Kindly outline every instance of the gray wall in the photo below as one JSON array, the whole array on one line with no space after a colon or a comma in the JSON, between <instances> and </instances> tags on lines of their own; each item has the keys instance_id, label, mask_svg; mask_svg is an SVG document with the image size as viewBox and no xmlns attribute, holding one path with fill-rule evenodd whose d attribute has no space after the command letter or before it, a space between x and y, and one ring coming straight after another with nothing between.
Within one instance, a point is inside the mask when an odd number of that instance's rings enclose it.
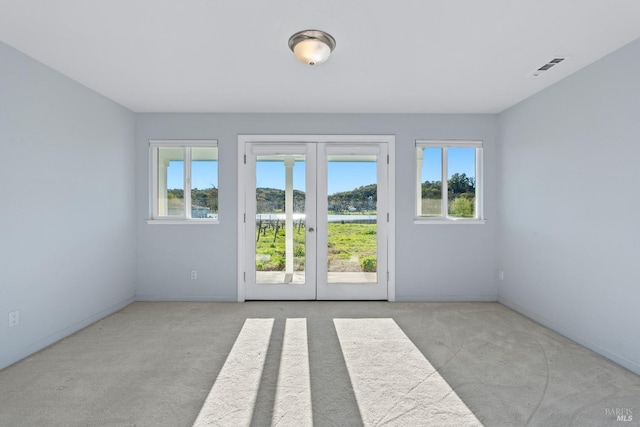
<instances>
[{"instance_id":1,"label":"gray wall","mask_svg":"<svg viewBox=\"0 0 640 427\"><path fill-rule=\"evenodd\" d=\"M392 134L396 136L396 279L398 300L497 300L495 247L496 119L495 115L470 115L264 114L138 114L136 137L137 244L137 298L145 300L210 300L233 301L237 300L237 134ZM485 225L413 225L415 174L414 139L482 139L485 143L485 216L489 219ZM149 154L148 143L149 139L218 139L219 145L220 224L214 225L152 225L145 223L149 216ZM190 280L189 271L198 269L198 280Z\"/></svg>"},{"instance_id":2,"label":"gray wall","mask_svg":"<svg viewBox=\"0 0 640 427\"><path fill-rule=\"evenodd\" d=\"M640 373L640 271L638 264L640 253L640 204L638 164L640 157L640 40L632 43L501 114L499 118L499 221L498 234L500 266L506 273L499 287L500 301L583 344Z\"/></svg>"},{"instance_id":3,"label":"gray wall","mask_svg":"<svg viewBox=\"0 0 640 427\"><path fill-rule=\"evenodd\" d=\"M134 277L135 251L134 214L134 145L135 115L129 111L0 42L0 145L2 150L0 212L0 369L131 302L135 294ZM8 313L19 309L20 324L8 328Z\"/></svg>"}]
</instances>

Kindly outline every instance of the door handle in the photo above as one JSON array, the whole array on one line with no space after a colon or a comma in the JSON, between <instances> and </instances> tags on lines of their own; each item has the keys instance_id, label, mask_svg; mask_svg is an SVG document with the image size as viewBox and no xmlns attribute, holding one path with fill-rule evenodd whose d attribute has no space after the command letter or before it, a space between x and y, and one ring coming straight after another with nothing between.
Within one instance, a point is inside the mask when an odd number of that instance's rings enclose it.
<instances>
[{"instance_id":1,"label":"door handle","mask_svg":"<svg viewBox=\"0 0 640 427\"><path fill-rule=\"evenodd\" d=\"M308 232L313 233L315 231L313 227L309 227L308 230Z\"/></svg>"}]
</instances>

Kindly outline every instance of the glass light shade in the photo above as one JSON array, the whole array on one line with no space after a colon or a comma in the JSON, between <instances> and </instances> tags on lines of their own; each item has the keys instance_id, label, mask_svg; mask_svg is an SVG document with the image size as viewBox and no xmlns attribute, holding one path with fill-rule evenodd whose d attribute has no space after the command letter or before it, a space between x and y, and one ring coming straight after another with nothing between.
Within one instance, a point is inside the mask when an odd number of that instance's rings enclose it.
<instances>
[{"instance_id":1,"label":"glass light shade","mask_svg":"<svg viewBox=\"0 0 640 427\"><path fill-rule=\"evenodd\" d=\"M307 39L301 41L296 44L293 50L296 58L302 62L312 65L319 64L326 61L330 55L331 51L330 47L323 42L317 39Z\"/></svg>"}]
</instances>

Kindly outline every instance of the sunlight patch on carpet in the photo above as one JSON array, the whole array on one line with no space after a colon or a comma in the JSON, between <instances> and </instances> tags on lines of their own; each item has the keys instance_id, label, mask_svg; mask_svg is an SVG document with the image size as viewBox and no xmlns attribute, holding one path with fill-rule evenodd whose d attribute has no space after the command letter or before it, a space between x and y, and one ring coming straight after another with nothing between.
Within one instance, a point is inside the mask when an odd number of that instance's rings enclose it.
<instances>
[{"instance_id":1,"label":"sunlight patch on carpet","mask_svg":"<svg viewBox=\"0 0 640 427\"><path fill-rule=\"evenodd\" d=\"M301 427L313 425L312 412L310 375L307 330L307 321L303 318L287 318L285 326L284 338L280 362L274 408L272 420L272 425Z\"/></svg>"},{"instance_id":2,"label":"sunlight patch on carpet","mask_svg":"<svg viewBox=\"0 0 640 427\"><path fill-rule=\"evenodd\" d=\"M364 425L396 425L481 426L482 424L400 328L392 318L378 318L376 319L334 319L334 323Z\"/></svg>"},{"instance_id":3,"label":"sunlight patch on carpet","mask_svg":"<svg viewBox=\"0 0 640 427\"><path fill-rule=\"evenodd\" d=\"M262 375L265 360L273 326L274 319L247 319L225 362L194 424L195 427L218 425L246 426L250 424Z\"/></svg>"}]
</instances>

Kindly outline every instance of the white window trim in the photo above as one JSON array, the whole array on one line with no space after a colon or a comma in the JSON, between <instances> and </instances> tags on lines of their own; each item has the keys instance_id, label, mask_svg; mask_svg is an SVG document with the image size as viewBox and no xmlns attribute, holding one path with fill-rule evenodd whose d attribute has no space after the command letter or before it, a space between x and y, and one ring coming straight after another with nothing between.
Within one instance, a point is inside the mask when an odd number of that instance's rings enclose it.
<instances>
[{"instance_id":1,"label":"white window trim","mask_svg":"<svg viewBox=\"0 0 640 427\"><path fill-rule=\"evenodd\" d=\"M416 192L414 212L415 211L414 224L464 225L475 224L483 224L487 222L484 216L483 206L484 192L483 167L483 140L415 140L415 148L424 148L429 147L438 148L442 148L442 215L438 217L426 217L418 216L418 209L420 198ZM446 178L448 175L448 156L447 148L476 148L475 164L476 174L475 178L476 188L475 206L476 218L456 218L448 216L448 200L446 200L448 192L448 183ZM420 172L416 166L415 184L421 183Z\"/></svg>"},{"instance_id":2,"label":"white window trim","mask_svg":"<svg viewBox=\"0 0 640 427\"><path fill-rule=\"evenodd\" d=\"M149 219L145 222L152 225L187 225L217 224L220 222L219 213L217 218L191 218L189 210L186 208L191 206L191 148L205 147L208 148L218 148L217 140L150 140L149 145L150 173L149 190L150 194ZM157 149L162 147L179 148L184 148L184 184L185 216L179 217L158 216L158 151ZM219 178L218 180L218 191L219 189Z\"/></svg>"}]
</instances>

